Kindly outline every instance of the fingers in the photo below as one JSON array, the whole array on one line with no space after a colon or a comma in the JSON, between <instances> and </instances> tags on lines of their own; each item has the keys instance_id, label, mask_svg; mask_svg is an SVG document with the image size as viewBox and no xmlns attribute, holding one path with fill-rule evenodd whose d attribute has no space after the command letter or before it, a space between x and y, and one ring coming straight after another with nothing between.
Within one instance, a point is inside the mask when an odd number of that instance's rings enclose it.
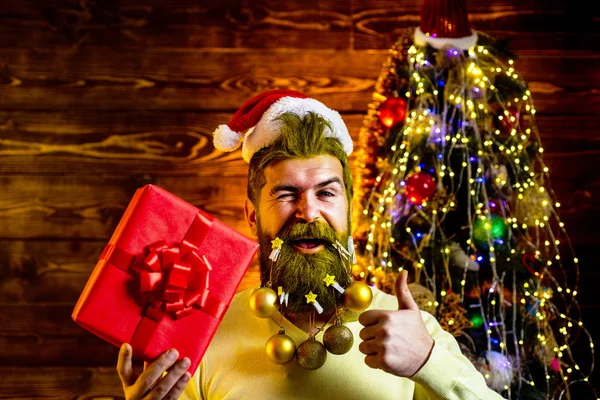
<instances>
[{"instance_id":1,"label":"fingers","mask_svg":"<svg viewBox=\"0 0 600 400\"><path fill-rule=\"evenodd\" d=\"M190 373L187 370L180 379L177 381L173 387L169 392L166 398L175 400L179 398L185 389L191 377Z\"/></svg>"},{"instance_id":2,"label":"fingers","mask_svg":"<svg viewBox=\"0 0 600 400\"><path fill-rule=\"evenodd\" d=\"M190 360L186 357L185 357L174 365L169 371L152 389L148 397L151 399L165 399L163 398L172 399L170 398L177 399L186 386L190 378L190 374L186 371L190 364Z\"/></svg>"},{"instance_id":3,"label":"fingers","mask_svg":"<svg viewBox=\"0 0 600 400\"><path fill-rule=\"evenodd\" d=\"M395 288L396 296L398 300L398 310L411 310L418 311L419 307L414 300L408 286L407 280L408 280L408 270L402 270L397 277L395 284Z\"/></svg>"},{"instance_id":4,"label":"fingers","mask_svg":"<svg viewBox=\"0 0 600 400\"><path fill-rule=\"evenodd\" d=\"M380 369L381 367L381 365L379 359L376 355L367 355L364 360L366 365L374 369Z\"/></svg>"},{"instance_id":5,"label":"fingers","mask_svg":"<svg viewBox=\"0 0 600 400\"><path fill-rule=\"evenodd\" d=\"M137 396L142 396L153 388L153 387L164 372L174 365L178 356L177 350L171 349L164 353L157 359L145 368L144 372L140 374L140 375L136 382L134 391ZM172 383L162 394L162 396L166 395L172 386Z\"/></svg>"},{"instance_id":6,"label":"fingers","mask_svg":"<svg viewBox=\"0 0 600 400\"><path fill-rule=\"evenodd\" d=\"M378 323L384 314L385 314L389 311L383 310L379 310L373 309L375 310L370 310L366 311L361 314L360 315L358 321L364 326L368 326L373 325Z\"/></svg>"},{"instance_id":7,"label":"fingers","mask_svg":"<svg viewBox=\"0 0 600 400\"><path fill-rule=\"evenodd\" d=\"M366 355L376 355L380 350L381 352L381 346L380 342L373 340L368 340L360 343L358 348L360 352Z\"/></svg>"},{"instance_id":8,"label":"fingers","mask_svg":"<svg viewBox=\"0 0 600 400\"><path fill-rule=\"evenodd\" d=\"M366 340L374 339L375 338L378 331L378 326L376 323L375 325L371 325L364 328L359 332L359 336L363 341Z\"/></svg>"},{"instance_id":9,"label":"fingers","mask_svg":"<svg viewBox=\"0 0 600 400\"><path fill-rule=\"evenodd\" d=\"M124 343L121 347L119 352L117 366L117 371L121 381L124 387L132 384L135 380L132 364L132 348L128 343Z\"/></svg>"}]
</instances>

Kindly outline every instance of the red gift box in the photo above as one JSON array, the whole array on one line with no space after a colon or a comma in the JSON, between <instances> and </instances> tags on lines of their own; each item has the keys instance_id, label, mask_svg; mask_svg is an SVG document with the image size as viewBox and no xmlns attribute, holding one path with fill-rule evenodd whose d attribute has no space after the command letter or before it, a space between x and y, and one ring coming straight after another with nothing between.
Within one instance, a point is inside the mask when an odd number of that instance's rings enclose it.
<instances>
[{"instance_id":1,"label":"red gift box","mask_svg":"<svg viewBox=\"0 0 600 400\"><path fill-rule=\"evenodd\" d=\"M258 248L257 243L229 227L208 214L157 186L147 185L137 190L108 244L105 248L74 309L72 317L77 324L116 346L126 342L132 345L134 357L150 362L170 348L177 348L181 357L190 357L191 364L188 370L193 374L198 366L214 334Z\"/></svg>"}]
</instances>

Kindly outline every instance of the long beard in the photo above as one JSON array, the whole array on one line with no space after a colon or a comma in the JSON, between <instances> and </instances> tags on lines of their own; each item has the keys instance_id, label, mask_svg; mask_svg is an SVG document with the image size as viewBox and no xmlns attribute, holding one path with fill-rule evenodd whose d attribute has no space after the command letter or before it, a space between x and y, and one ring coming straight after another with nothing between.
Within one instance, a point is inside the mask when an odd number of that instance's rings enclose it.
<instances>
[{"instance_id":1,"label":"long beard","mask_svg":"<svg viewBox=\"0 0 600 400\"><path fill-rule=\"evenodd\" d=\"M258 225L259 253L259 259L261 267L261 280L263 285L270 280L274 290L281 286L284 291L289 294L289 302L284 311L296 314L301 314L316 310L313 305L307 303L305 295L311 292L317 295L317 300L325 311L331 311L339 302L341 295L331 286L326 286L323 279L328 275L333 275L338 283L343 287L347 286L352 280L348 261L343 259L333 245L338 240L344 244L348 242L348 232L340 238L333 229L321 223L308 223L298 222L292 225L284 226L277 236L284 241L277 262L273 263L269 258L272 249L271 242L274 238L268 233L263 231L259 221ZM304 254L296 252L290 242L301 238L312 238L324 244L324 249L314 254Z\"/></svg>"}]
</instances>

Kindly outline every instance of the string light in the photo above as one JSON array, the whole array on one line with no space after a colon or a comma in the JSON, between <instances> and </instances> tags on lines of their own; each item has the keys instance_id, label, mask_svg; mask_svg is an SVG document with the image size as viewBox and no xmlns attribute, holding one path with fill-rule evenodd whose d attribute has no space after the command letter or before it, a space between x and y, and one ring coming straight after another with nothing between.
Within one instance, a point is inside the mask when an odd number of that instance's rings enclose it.
<instances>
[{"instance_id":1,"label":"string light","mask_svg":"<svg viewBox=\"0 0 600 400\"><path fill-rule=\"evenodd\" d=\"M541 391L547 400L567 393L575 382L587 381L592 371L584 371L573 358L572 343L575 338L589 341L591 362L593 367L594 345L576 310L578 262L565 229L557 214L560 204L548 186L549 172L543 161L544 152L537 129L532 95L516 70L513 59L504 62L486 45L478 45L464 53L432 56L432 49L414 45L409 33L393 45L375 87L375 92L359 136L360 149L354 163L355 173L354 236L361 245L359 255L366 265L381 265L376 280L370 267L357 275L391 292L397 272L405 268L440 301L428 300L422 306L444 308L451 293L459 292L462 307L472 302L477 306L488 348L512 359L515 365L515 383L504 388L508 395L523 382ZM402 96L409 106L404 123L392 128L383 127L375 111L390 96ZM436 192L425 201L412 203L404 194L405 181L417 172L430 174L436 183ZM547 372L537 384L520 357L537 358ZM460 321L455 314L436 314L442 326L457 327ZM464 229L453 229L444 221L459 212L464 216ZM537 335L529 337L517 325L537 330ZM548 389L555 376L564 382L552 391ZM461 253L452 249L451 242L459 242ZM458 254L463 254L460 266L456 265ZM440 248L436 256L427 249ZM526 277L517 279L516 269Z\"/></svg>"}]
</instances>

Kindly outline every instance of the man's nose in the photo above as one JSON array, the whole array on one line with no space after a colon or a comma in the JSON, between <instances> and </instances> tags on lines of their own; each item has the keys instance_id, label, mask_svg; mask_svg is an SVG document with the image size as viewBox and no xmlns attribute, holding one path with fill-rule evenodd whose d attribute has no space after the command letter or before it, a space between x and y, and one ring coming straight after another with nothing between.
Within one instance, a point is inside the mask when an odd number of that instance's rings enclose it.
<instances>
[{"instance_id":1,"label":"man's nose","mask_svg":"<svg viewBox=\"0 0 600 400\"><path fill-rule=\"evenodd\" d=\"M316 199L304 193L303 193L298 202L298 206L296 212L296 217L297 219L306 221L308 223L312 222L319 218L320 212Z\"/></svg>"}]
</instances>

